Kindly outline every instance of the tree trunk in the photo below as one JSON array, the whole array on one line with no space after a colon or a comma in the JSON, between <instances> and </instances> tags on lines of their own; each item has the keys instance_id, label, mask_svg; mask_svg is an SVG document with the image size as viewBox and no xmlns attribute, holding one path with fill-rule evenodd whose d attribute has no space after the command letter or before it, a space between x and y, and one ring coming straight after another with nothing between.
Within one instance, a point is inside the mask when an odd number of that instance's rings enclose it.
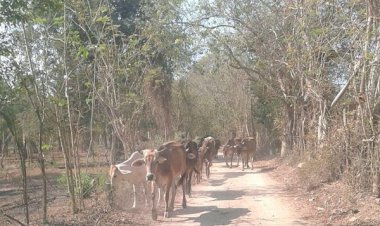
<instances>
[{"instance_id":1,"label":"tree trunk","mask_svg":"<svg viewBox=\"0 0 380 226\"><path fill-rule=\"evenodd\" d=\"M18 142L17 140L17 145L19 153L20 159L21 170L22 178L23 196L23 200L25 207L25 214L26 224L29 225L29 214L28 197L27 190L28 188L27 183L26 164L26 158L25 160L26 155L26 151L24 147L19 140Z\"/></svg>"},{"instance_id":2,"label":"tree trunk","mask_svg":"<svg viewBox=\"0 0 380 226\"><path fill-rule=\"evenodd\" d=\"M27 184L26 163L26 159L27 155L25 147L23 143L23 140L19 130L16 126L17 126L15 117L13 114L9 114L5 112L0 112L0 113L3 117L6 123L9 130L13 136L14 139L16 143L17 149L20 159L20 168L22 177L23 199L25 210L25 220L27 225L29 225L29 210L28 199L27 188L28 190Z\"/></svg>"},{"instance_id":3,"label":"tree trunk","mask_svg":"<svg viewBox=\"0 0 380 226\"><path fill-rule=\"evenodd\" d=\"M60 124L60 119L57 107L55 105L57 125L58 136L60 147L64 157L64 160L66 172L68 190L70 195L71 201L72 213L77 213L78 211L77 205L76 202L75 191L73 174L71 168L71 162L70 152L68 151L66 143L62 135L62 130Z\"/></svg>"},{"instance_id":4,"label":"tree trunk","mask_svg":"<svg viewBox=\"0 0 380 226\"><path fill-rule=\"evenodd\" d=\"M318 118L318 122L317 137L317 142L319 147L321 147L323 146L323 142L325 138L326 135L327 123L325 115L326 113L326 101L322 101L324 102L320 102L320 114Z\"/></svg>"},{"instance_id":5,"label":"tree trunk","mask_svg":"<svg viewBox=\"0 0 380 226\"><path fill-rule=\"evenodd\" d=\"M286 124L284 128L283 129L283 134L281 144L281 157L284 157L289 154L293 147L294 137L294 108L292 104L286 103L285 108L286 106Z\"/></svg>"},{"instance_id":6,"label":"tree trunk","mask_svg":"<svg viewBox=\"0 0 380 226\"><path fill-rule=\"evenodd\" d=\"M116 156L116 146L115 148L116 141L116 137L113 131L111 134L111 142L110 146L111 144L110 148L111 150L110 154L110 158L111 164L115 164Z\"/></svg>"},{"instance_id":7,"label":"tree trunk","mask_svg":"<svg viewBox=\"0 0 380 226\"><path fill-rule=\"evenodd\" d=\"M372 193L378 198L380 198L380 191L379 187L380 181L380 176L378 171L377 169L374 173L373 178Z\"/></svg>"}]
</instances>

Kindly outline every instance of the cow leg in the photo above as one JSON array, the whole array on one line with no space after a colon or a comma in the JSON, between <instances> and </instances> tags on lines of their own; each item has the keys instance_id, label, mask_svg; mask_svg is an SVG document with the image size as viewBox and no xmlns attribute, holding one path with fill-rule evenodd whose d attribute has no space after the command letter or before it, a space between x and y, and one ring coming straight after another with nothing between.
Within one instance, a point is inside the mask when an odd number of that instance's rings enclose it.
<instances>
[{"instance_id":1,"label":"cow leg","mask_svg":"<svg viewBox=\"0 0 380 226\"><path fill-rule=\"evenodd\" d=\"M183 182L181 186L182 186L183 199L182 200L182 207L185 208L187 207L186 197L185 194L186 186L187 186L191 187L190 186L189 182L185 187L185 185Z\"/></svg>"},{"instance_id":2,"label":"cow leg","mask_svg":"<svg viewBox=\"0 0 380 226\"><path fill-rule=\"evenodd\" d=\"M157 220L157 214L156 205L157 203L155 201L156 187L155 182L150 182L152 183L151 186L151 190L152 206L152 218L153 220Z\"/></svg>"},{"instance_id":3,"label":"cow leg","mask_svg":"<svg viewBox=\"0 0 380 226\"><path fill-rule=\"evenodd\" d=\"M198 185L201 181L202 176L201 178L202 174L202 166L198 174L196 174L196 181Z\"/></svg>"},{"instance_id":4,"label":"cow leg","mask_svg":"<svg viewBox=\"0 0 380 226\"><path fill-rule=\"evenodd\" d=\"M143 191L145 199L145 206L148 206L148 201L147 196L148 198L147 193L147 186L146 182L143 182Z\"/></svg>"},{"instance_id":5,"label":"cow leg","mask_svg":"<svg viewBox=\"0 0 380 226\"><path fill-rule=\"evenodd\" d=\"M210 172L211 162L209 162L207 168L207 179L211 178L210 177Z\"/></svg>"},{"instance_id":6,"label":"cow leg","mask_svg":"<svg viewBox=\"0 0 380 226\"><path fill-rule=\"evenodd\" d=\"M172 185L172 184L171 180L168 181L171 182L166 185L165 194L164 199L165 197L165 207L164 218L168 218L169 216L169 200L170 192Z\"/></svg>"},{"instance_id":7,"label":"cow leg","mask_svg":"<svg viewBox=\"0 0 380 226\"><path fill-rule=\"evenodd\" d=\"M187 177L188 177L186 185L187 187L186 186L187 190L187 194L189 195L190 198L191 196L191 190L192 182L191 182L192 180L193 170L191 170Z\"/></svg>"},{"instance_id":8,"label":"cow leg","mask_svg":"<svg viewBox=\"0 0 380 226\"><path fill-rule=\"evenodd\" d=\"M201 164L200 172L198 176L198 183L200 183L202 179L203 173L203 161Z\"/></svg>"},{"instance_id":9,"label":"cow leg","mask_svg":"<svg viewBox=\"0 0 380 226\"><path fill-rule=\"evenodd\" d=\"M207 158L205 161L205 168L206 178L209 179L209 166Z\"/></svg>"},{"instance_id":10,"label":"cow leg","mask_svg":"<svg viewBox=\"0 0 380 226\"><path fill-rule=\"evenodd\" d=\"M245 166L245 162L246 154L245 153L241 153L242 167L242 171L244 171Z\"/></svg>"},{"instance_id":11,"label":"cow leg","mask_svg":"<svg viewBox=\"0 0 380 226\"><path fill-rule=\"evenodd\" d=\"M251 170L253 170L253 155L250 157L251 161Z\"/></svg>"},{"instance_id":12,"label":"cow leg","mask_svg":"<svg viewBox=\"0 0 380 226\"><path fill-rule=\"evenodd\" d=\"M232 168L232 165L234 153L232 153L231 158L230 164L230 168Z\"/></svg>"},{"instance_id":13,"label":"cow leg","mask_svg":"<svg viewBox=\"0 0 380 226\"><path fill-rule=\"evenodd\" d=\"M158 189L158 197L157 202L157 206L159 206L161 201L161 195L163 188L162 187L158 187L157 191Z\"/></svg>"},{"instance_id":14,"label":"cow leg","mask_svg":"<svg viewBox=\"0 0 380 226\"><path fill-rule=\"evenodd\" d=\"M176 193L177 187L175 183L173 181L173 185L171 187L171 194L170 201L169 210L171 213L174 209L174 204Z\"/></svg>"},{"instance_id":15,"label":"cow leg","mask_svg":"<svg viewBox=\"0 0 380 226\"><path fill-rule=\"evenodd\" d=\"M133 190L133 204L132 208L136 208L136 188L135 184L132 184Z\"/></svg>"}]
</instances>

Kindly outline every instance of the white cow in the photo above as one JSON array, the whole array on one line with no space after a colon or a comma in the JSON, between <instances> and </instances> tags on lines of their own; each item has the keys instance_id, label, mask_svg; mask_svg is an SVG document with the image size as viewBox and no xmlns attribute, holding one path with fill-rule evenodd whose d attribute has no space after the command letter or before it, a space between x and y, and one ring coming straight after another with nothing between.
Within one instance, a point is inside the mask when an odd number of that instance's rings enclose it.
<instances>
[{"instance_id":1,"label":"white cow","mask_svg":"<svg viewBox=\"0 0 380 226\"><path fill-rule=\"evenodd\" d=\"M129 159L119 164L115 165L111 165L109 173L111 185L114 183L116 178L120 179L121 181L125 181L128 183L132 184L133 188L134 199L133 200L133 208L136 208L136 186L141 185L143 186L143 190L145 195L145 203L147 206L147 183L145 178L146 174L146 168L144 164L138 165L135 164L134 166L131 165L135 160L143 158L143 157L144 156L137 151L132 153Z\"/></svg>"}]
</instances>

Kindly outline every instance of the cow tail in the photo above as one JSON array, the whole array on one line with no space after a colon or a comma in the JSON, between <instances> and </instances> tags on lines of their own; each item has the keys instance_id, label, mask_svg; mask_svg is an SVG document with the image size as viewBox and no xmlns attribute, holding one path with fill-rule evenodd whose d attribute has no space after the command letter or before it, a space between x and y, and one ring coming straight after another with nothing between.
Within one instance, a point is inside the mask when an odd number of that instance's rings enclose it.
<instances>
[{"instance_id":1,"label":"cow tail","mask_svg":"<svg viewBox=\"0 0 380 226\"><path fill-rule=\"evenodd\" d=\"M200 173L196 168L195 166L193 169L196 174L200 174Z\"/></svg>"},{"instance_id":2,"label":"cow tail","mask_svg":"<svg viewBox=\"0 0 380 226\"><path fill-rule=\"evenodd\" d=\"M181 177L177 183L177 186L182 185L183 185L183 182L185 178L187 173L186 172L182 174Z\"/></svg>"}]
</instances>

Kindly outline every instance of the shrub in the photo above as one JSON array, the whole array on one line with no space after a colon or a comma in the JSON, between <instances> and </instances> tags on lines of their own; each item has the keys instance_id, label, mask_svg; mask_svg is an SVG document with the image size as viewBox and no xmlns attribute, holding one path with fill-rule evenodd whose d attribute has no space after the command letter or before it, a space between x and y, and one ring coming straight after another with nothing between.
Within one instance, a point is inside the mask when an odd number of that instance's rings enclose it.
<instances>
[{"instance_id":1,"label":"shrub","mask_svg":"<svg viewBox=\"0 0 380 226\"><path fill-rule=\"evenodd\" d=\"M81 173L80 176L81 194L79 194L79 188L75 188L75 194L83 198L89 198L91 194L94 190L95 186L95 179L88 174L86 173ZM62 186L67 188L67 175L65 174L61 174L57 179L58 184Z\"/></svg>"},{"instance_id":2,"label":"shrub","mask_svg":"<svg viewBox=\"0 0 380 226\"><path fill-rule=\"evenodd\" d=\"M331 149L326 148L321 151L319 156L305 163L299 171L299 175L301 180L307 188L307 190L312 190L318 187L323 183L327 183L332 182L337 180L341 177L342 173L343 153L338 151L331 150Z\"/></svg>"}]
</instances>

